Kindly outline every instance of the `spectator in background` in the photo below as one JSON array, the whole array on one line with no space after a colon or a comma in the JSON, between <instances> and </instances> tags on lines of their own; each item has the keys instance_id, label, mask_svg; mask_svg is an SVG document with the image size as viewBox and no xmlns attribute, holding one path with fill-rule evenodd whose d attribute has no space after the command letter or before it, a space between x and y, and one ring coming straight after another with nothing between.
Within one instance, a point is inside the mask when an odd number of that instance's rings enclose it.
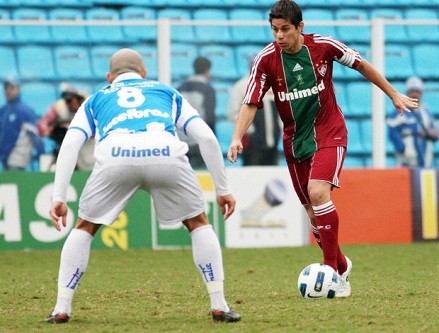
<instances>
[{"instance_id":1,"label":"spectator in background","mask_svg":"<svg viewBox=\"0 0 439 333\"><path fill-rule=\"evenodd\" d=\"M215 117L216 99L215 90L209 82L210 80L211 61L204 57L197 57L193 64L195 75L187 79L178 89L181 93L188 101L199 113L201 117L213 131L215 134L216 115ZM182 140L188 143L189 147L189 151L187 155L193 168L205 168L205 164L201 156L198 146L184 134L180 131L179 135Z\"/></svg>"},{"instance_id":2,"label":"spectator in background","mask_svg":"<svg viewBox=\"0 0 439 333\"><path fill-rule=\"evenodd\" d=\"M270 89L265 96L263 100L264 108L257 111L253 123L249 128L243 138L243 145L245 149L242 155L244 166L257 165L278 165L279 154L277 147L280 136L280 130L279 117L274 102L272 90ZM234 84L230 91L230 97L227 116L230 121L235 123L247 88L248 76L244 76Z\"/></svg>"},{"instance_id":3,"label":"spectator in background","mask_svg":"<svg viewBox=\"0 0 439 333\"><path fill-rule=\"evenodd\" d=\"M51 138L56 144L53 152L49 152L53 155L52 164L55 163L58 153L60 147L70 123L80 106L88 96L87 92L82 91L67 83L61 83L59 88L61 96L61 98L57 100L50 106L48 110L38 122L38 130L40 135ZM94 163L94 139L90 139L83 147L78 157L77 170L92 170Z\"/></svg>"},{"instance_id":4,"label":"spectator in background","mask_svg":"<svg viewBox=\"0 0 439 333\"><path fill-rule=\"evenodd\" d=\"M20 81L14 77L9 77L4 82L4 90L6 98L6 104L0 108L0 162L4 170L25 170L31 161L34 147L38 155L42 153L44 149L42 141L38 134L37 127L37 117L34 111L27 105L20 100Z\"/></svg>"},{"instance_id":5,"label":"spectator in background","mask_svg":"<svg viewBox=\"0 0 439 333\"><path fill-rule=\"evenodd\" d=\"M439 139L439 132L434 122L434 118L426 105L422 103L422 97L424 88L422 80L417 77L410 77L406 82L406 90L408 96L419 100L419 106L416 108L410 108L412 112L407 113L405 117L401 117L395 109L388 119L389 133L389 137L394 146L396 159L398 166L415 167L431 167L433 160L433 143Z\"/></svg>"}]
</instances>

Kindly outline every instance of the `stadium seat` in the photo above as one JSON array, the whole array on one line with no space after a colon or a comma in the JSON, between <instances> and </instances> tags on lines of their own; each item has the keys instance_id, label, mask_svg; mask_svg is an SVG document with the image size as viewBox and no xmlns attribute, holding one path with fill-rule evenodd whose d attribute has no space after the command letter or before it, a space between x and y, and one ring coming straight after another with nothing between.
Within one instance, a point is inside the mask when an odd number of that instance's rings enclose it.
<instances>
[{"instance_id":1,"label":"stadium seat","mask_svg":"<svg viewBox=\"0 0 439 333\"><path fill-rule=\"evenodd\" d=\"M12 76L17 76L18 74L17 64L15 54L14 47L0 46L0 79L3 79Z\"/></svg>"},{"instance_id":2,"label":"stadium seat","mask_svg":"<svg viewBox=\"0 0 439 333\"><path fill-rule=\"evenodd\" d=\"M14 26L14 33L16 38L18 42L50 42L51 38L48 26L36 26ZM23 7L13 11L12 16L13 20L22 20L20 21L33 20L40 21L46 19L46 12L43 10Z\"/></svg>"},{"instance_id":3,"label":"stadium seat","mask_svg":"<svg viewBox=\"0 0 439 333\"><path fill-rule=\"evenodd\" d=\"M172 80L180 80L185 78L194 74L193 63L198 55L197 47L184 43L172 43L171 48L171 70Z\"/></svg>"},{"instance_id":4,"label":"stadium seat","mask_svg":"<svg viewBox=\"0 0 439 333\"><path fill-rule=\"evenodd\" d=\"M49 83L37 82L33 82L29 83L21 83L21 96L23 101L34 109L38 117L40 117L45 114L50 105L57 99L57 95L55 86Z\"/></svg>"},{"instance_id":5,"label":"stadium seat","mask_svg":"<svg viewBox=\"0 0 439 333\"><path fill-rule=\"evenodd\" d=\"M348 111L350 115L362 117L367 116L371 116L371 84L368 82L361 81L363 82L351 82L346 85L346 92L348 107Z\"/></svg>"},{"instance_id":6,"label":"stadium seat","mask_svg":"<svg viewBox=\"0 0 439 333\"><path fill-rule=\"evenodd\" d=\"M104 78L106 74L109 70L109 61L111 57L114 53L120 49L118 46L110 45L99 45L90 48L90 54L92 70L94 76L98 78Z\"/></svg>"},{"instance_id":7,"label":"stadium seat","mask_svg":"<svg viewBox=\"0 0 439 333\"><path fill-rule=\"evenodd\" d=\"M421 102L422 102L428 105L430 110L436 118L439 118L439 82L425 82L424 85L424 92L423 97Z\"/></svg>"},{"instance_id":8,"label":"stadium seat","mask_svg":"<svg viewBox=\"0 0 439 333\"><path fill-rule=\"evenodd\" d=\"M307 9L303 9L302 12L304 22L306 22L305 27L303 33L315 33L319 34L323 36L330 36L334 38L338 38L337 35L335 26L331 24L330 25L322 26L313 25L312 21L333 21L334 17L332 11L328 9L329 10L323 9L314 9L311 8Z\"/></svg>"},{"instance_id":9,"label":"stadium seat","mask_svg":"<svg viewBox=\"0 0 439 333\"><path fill-rule=\"evenodd\" d=\"M157 28L155 25L141 26L123 26L122 28L125 35L130 40L153 41L157 41ZM131 6L127 6L120 10L120 15L122 20L149 21L156 20L156 14L155 10L151 8Z\"/></svg>"},{"instance_id":10,"label":"stadium seat","mask_svg":"<svg viewBox=\"0 0 439 333\"><path fill-rule=\"evenodd\" d=\"M372 127L372 123L371 119L364 119L359 122L363 146L365 150L365 153L370 154L371 154L372 150L372 140L373 134Z\"/></svg>"},{"instance_id":11,"label":"stadium seat","mask_svg":"<svg viewBox=\"0 0 439 333\"><path fill-rule=\"evenodd\" d=\"M249 75L250 65L254 58L263 48L263 46L254 44L246 44L239 46L235 47L235 57L237 70L239 76Z\"/></svg>"},{"instance_id":12,"label":"stadium seat","mask_svg":"<svg viewBox=\"0 0 439 333\"><path fill-rule=\"evenodd\" d=\"M258 42L268 44L273 39L269 36L270 32L269 25L268 26L266 20L263 16L263 12L257 9L251 9L237 8L235 9L231 9L229 13L230 20L240 20L260 21L263 25L249 25L245 24L241 26L230 26L231 35L234 41L239 43L244 42Z\"/></svg>"},{"instance_id":13,"label":"stadium seat","mask_svg":"<svg viewBox=\"0 0 439 333\"><path fill-rule=\"evenodd\" d=\"M171 25L171 39L174 41L183 41L192 42L196 41L194 30L194 27L191 25ZM165 8L167 9L160 10L157 15L157 19L164 18L168 18L174 20L191 20L192 16L191 11L183 9Z\"/></svg>"},{"instance_id":14,"label":"stadium seat","mask_svg":"<svg viewBox=\"0 0 439 333\"><path fill-rule=\"evenodd\" d=\"M361 168L365 166L364 158L363 157L355 156L350 156L348 152L347 154L344 161L343 167L346 168ZM348 149L349 151L349 146Z\"/></svg>"},{"instance_id":15,"label":"stadium seat","mask_svg":"<svg viewBox=\"0 0 439 333\"><path fill-rule=\"evenodd\" d=\"M364 151L363 141L359 124L360 123L356 120L348 120L350 119L346 120L346 124L348 131L348 142L347 155L358 154L363 154L365 150Z\"/></svg>"},{"instance_id":16,"label":"stadium seat","mask_svg":"<svg viewBox=\"0 0 439 333\"><path fill-rule=\"evenodd\" d=\"M85 26L67 26L62 25L58 26L51 26L50 28L53 39L57 42L63 42L67 41L72 42L82 42L87 43L88 39L86 31ZM73 22L78 21L83 19L83 15L81 10L77 9L61 8L57 8L59 9L54 9L49 12L49 19L53 20L68 21Z\"/></svg>"},{"instance_id":17,"label":"stadium seat","mask_svg":"<svg viewBox=\"0 0 439 333\"><path fill-rule=\"evenodd\" d=\"M337 35L340 40L345 43L358 42L362 43L370 42L370 25L353 25L351 26L337 26ZM360 21L368 20L369 19L367 10L355 8L340 9L335 12L335 19L339 21L343 20Z\"/></svg>"},{"instance_id":18,"label":"stadium seat","mask_svg":"<svg viewBox=\"0 0 439 333\"><path fill-rule=\"evenodd\" d=\"M214 25L210 26L206 25L200 26L194 26L195 34L196 38L201 42L210 42L214 43L223 42L233 42L230 33L229 26L219 25ZM194 11L194 20L220 20L227 21L228 19L227 13L225 10L217 9L199 9Z\"/></svg>"},{"instance_id":19,"label":"stadium seat","mask_svg":"<svg viewBox=\"0 0 439 333\"><path fill-rule=\"evenodd\" d=\"M217 119L217 121L223 119L227 119L228 106L229 102L231 85L230 83L226 83L221 82L217 83L213 83L213 86L215 90L216 96L216 107L215 112Z\"/></svg>"},{"instance_id":20,"label":"stadium seat","mask_svg":"<svg viewBox=\"0 0 439 333\"><path fill-rule=\"evenodd\" d=\"M341 109L347 119L350 115L346 96L345 85L341 83L334 83L334 90L336 97L337 103Z\"/></svg>"},{"instance_id":21,"label":"stadium seat","mask_svg":"<svg viewBox=\"0 0 439 333\"><path fill-rule=\"evenodd\" d=\"M406 27L402 25L385 25L384 31L385 37L385 42L399 42L403 43L407 41ZM372 9L370 15L371 19L375 18L392 19L402 19L403 15L401 10L386 8L381 8L377 9Z\"/></svg>"},{"instance_id":22,"label":"stadium seat","mask_svg":"<svg viewBox=\"0 0 439 333\"><path fill-rule=\"evenodd\" d=\"M436 42L439 41L439 27L436 23L436 25L409 25L406 27L408 36L409 39L419 41L432 41ZM426 19L434 20L438 19L438 12L431 9L423 8L413 8L409 9L405 12L405 18L409 19L428 20Z\"/></svg>"},{"instance_id":23,"label":"stadium seat","mask_svg":"<svg viewBox=\"0 0 439 333\"><path fill-rule=\"evenodd\" d=\"M21 46L16 49L17 55L17 60L20 77L24 79L54 79L56 76L54 65L52 50L50 47L42 46Z\"/></svg>"},{"instance_id":24,"label":"stadium seat","mask_svg":"<svg viewBox=\"0 0 439 333\"><path fill-rule=\"evenodd\" d=\"M9 43L15 41L15 39L13 33L12 26L8 26L2 25L0 27L0 42L3 43ZM9 11L4 9L0 9L0 21L7 20L11 19L10 18Z\"/></svg>"},{"instance_id":25,"label":"stadium seat","mask_svg":"<svg viewBox=\"0 0 439 333\"><path fill-rule=\"evenodd\" d=\"M220 120L216 122L215 127L215 132L221 148L221 150L224 156L226 156L227 155L231 140L234 129L234 125L228 120Z\"/></svg>"},{"instance_id":26,"label":"stadium seat","mask_svg":"<svg viewBox=\"0 0 439 333\"><path fill-rule=\"evenodd\" d=\"M147 69L148 73L147 78L155 80L159 79L158 78L158 58L157 47L154 43L154 45L140 44L142 45L133 45L131 48L135 50L141 54L144 60L145 66Z\"/></svg>"},{"instance_id":27,"label":"stadium seat","mask_svg":"<svg viewBox=\"0 0 439 333\"><path fill-rule=\"evenodd\" d=\"M89 38L94 42L118 42L127 41L122 31L122 27L119 25L97 25L95 26L87 26L87 30ZM86 10L85 17L87 20L102 21L111 21L117 24L119 20L119 13L117 10L106 8L93 8Z\"/></svg>"},{"instance_id":28,"label":"stadium seat","mask_svg":"<svg viewBox=\"0 0 439 333\"><path fill-rule=\"evenodd\" d=\"M413 46L412 53L414 61L414 69L417 75L423 78L439 78L439 44L418 44Z\"/></svg>"},{"instance_id":29,"label":"stadium seat","mask_svg":"<svg viewBox=\"0 0 439 333\"><path fill-rule=\"evenodd\" d=\"M409 47L405 45L397 44L385 44L385 54L384 58L385 66L385 76L390 79L406 78L413 75L414 73L412 62L411 51Z\"/></svg>"},{"instance_id":30,"label":"stadium seat","mask_svg":"<svg viewBox=\"0 0 439 333\"><path fill-rule=\"evenodd\" d=\"M211 74L214 80L215 79L237 80L239 77L236 67L234 55L234 49L228 46L212 45L200 47L199 54L207 58L212 62Z\"/></svg>"},{"instance_id":31,"label":"stadium seat","mask_svg":"<svg viewBox=\"0 0 439 333\"><path fill-rule=\"evenodd\" d=\"M93 78L90 61L88 49L84 47L74 46L59 46L54 49L55 66L57 73L61 79L65 80L78 79Z\"/></svg>"}]
</instances>

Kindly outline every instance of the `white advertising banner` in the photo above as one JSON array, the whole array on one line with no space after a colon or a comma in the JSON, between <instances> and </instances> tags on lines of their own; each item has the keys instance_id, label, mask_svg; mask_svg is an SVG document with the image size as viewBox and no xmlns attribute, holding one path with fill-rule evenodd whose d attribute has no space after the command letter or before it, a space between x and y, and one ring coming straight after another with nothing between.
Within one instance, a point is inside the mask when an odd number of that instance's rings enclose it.
<instances>
[{"instance_id":1,"label":"white advertising banner","mask_svg":"<svg viewBox=\"0 0 439 333\"><path fill-rule=\"evenodd\" d=\"M287 168L276 166L256 166L254 167L228 168L227 172L230 188L237 202L235 213L225 222L226 247L233 248L278 247L303 246L309 243L309 229L305 210L296 195Z\"/></svg>"}]
</instances>

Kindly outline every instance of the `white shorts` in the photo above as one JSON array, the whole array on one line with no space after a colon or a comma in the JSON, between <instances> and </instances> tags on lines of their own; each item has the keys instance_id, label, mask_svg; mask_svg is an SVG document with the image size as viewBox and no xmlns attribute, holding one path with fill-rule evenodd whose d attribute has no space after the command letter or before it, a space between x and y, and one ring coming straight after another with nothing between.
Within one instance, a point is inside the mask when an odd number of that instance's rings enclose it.
<instances>
[{"instance_id":1,"label":"white shorts","mask_svg":"<svg viewBox=\"0 0 439 333\"><path fill-rule=\"evenodd\" d=\"M130 199L138 189L146 190L152 197L157 216L160 223L169 225L181 222L189 218L195 217L205 211L203 195L196 174L190 165L186 156L174 157L170 156L154 158L147 163L130 164L96 163L81 195L79 206L79 217L92 223L110 225L115 221Z\"/></svg>"}]
</instances>

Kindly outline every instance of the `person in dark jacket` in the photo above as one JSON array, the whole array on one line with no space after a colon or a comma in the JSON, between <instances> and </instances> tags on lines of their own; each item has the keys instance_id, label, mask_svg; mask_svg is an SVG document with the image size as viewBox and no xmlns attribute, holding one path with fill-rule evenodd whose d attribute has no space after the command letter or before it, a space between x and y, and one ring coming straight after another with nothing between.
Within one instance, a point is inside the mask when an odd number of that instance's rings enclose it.
<instances>
[{"instance_id":1,"label":"person in dark jacket","mask_svg":"<svg viewBox=\"0 0 439 333\"><path fill-rule=\"evenodd\" d=\"M196 58L193 65L195 75L188 78L178 89L183 96L199 113L201 117L215 133L216 115L215 117L216 99L215 90L210 83L211 60L201 56ZM200 153L198 146L193 142L187 138L184 134L180 133L180 138L189 144L189 151L187 155L193 168L205 168L205 165Z\"/></svg>"},{"instance_id":2,"label":"person in dark jacket","mask_svg":"<svg viewBox=\"0 0 439 333\"><path fill-rule=\"evenodd\" d=\"M44 152L43 142L38 134L37 125L37 117L34 111L27 105L20 100L20 83L18 79L14 77L9 77L4 82L4 90L7 101L5 105L0 108L0 164L4 170L26 170L31 161L34 147L38 155Z\"/></svg>"}]
</instances>

